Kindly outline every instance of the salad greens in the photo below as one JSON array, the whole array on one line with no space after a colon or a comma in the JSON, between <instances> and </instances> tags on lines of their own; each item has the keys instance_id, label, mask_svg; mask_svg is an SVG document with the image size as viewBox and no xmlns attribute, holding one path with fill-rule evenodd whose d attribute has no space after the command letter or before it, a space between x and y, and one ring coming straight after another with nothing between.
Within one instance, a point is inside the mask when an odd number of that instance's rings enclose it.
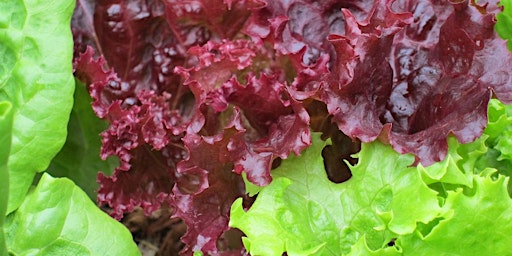
<instances>
[{"instance_id":1,"label":"salad greens","mask_svg":"<svg viewBox=\"0 0 512 256\"><path fill-rule=\"evenodd\" d=\"M60 149L65 140L68 119L73 102L74 80L72 74L72 45L71 32L68 25L70 21L74 5L73 1L65 0L43 1L21 1L1 1L0 6L0 42L0 47L2 70L0 77L0 101L9 101L12 105L14 119L11 137L11 147L8 164L9 174L9 196L7 213L11 213L18 208L32 183L33 179L37 173L45 170L51 160Z\"/></svg>"},{"instance_id":2,"label":"salad greens","mask_svg":"<svg viewBox=\"0 0 512 256\"><path fill-rule=\"evenodd\" d=\"M502 38L507 39L509 49L512 49L512 36L512 1L510 0L501 0L500 3L504 8L503 11L496 15L497 23L495 27L496 31Z\"/></svg>"},{"instance_id":3,"label":"salad greens","mask_svg":"<svg viewBox=\"0 0 512 256\"><path fill-rule=\"evenodd\" d=\"M53 178L45 172L36 187L30 190L22 204L15 212L7 216L5 227L7 246L11 255L139 255L138 249L134 243L126 243L131 240L131 234L122 224L114 220L97 207L81 189L68 179L64 178Z\"/></svg>"},{"instance_id":4,"label":"salad greens","mask_svg":"<svg viewBox=\"0 0 512 256\"><path fill-rule=\"evenodd\" d=\"M56 156L52 160L50 165L47 170L53 177L66 177L72 180L82 189L88 194L91 199L96 200L96 191L98 187L96 180L96 175L99 169L106 173L111 173L118 163L117 159L110 158L103 162L100 156L101 141L98 134L106 128L107 124L102 120L96 117L90 105L91 99L86 88L83 83L76 81L76 86L74 94L74 104L72 109L68 126L68 132L65 144Z\"/></svg>"},{"instance_id":5,"label":"salad greens","mask_svg":"<svg viewBox=\"0 0 512 256\"><path fill-rule=\"evenodd\" d=\"M55 179L48 174L43 174L39 181L35 180L36 174L46 169L65 141L70 112L73 105L73 94L75 86L72 70L73 42L69 25L75 4L69 0L55 0L49 1L18 0L0 2L0 142L0 236L0 255L139 255L137 248L131 239L131 235L125 227L111 218L94 204L81 189L67 178ZM33 183L37 183L36 188L30 188Z\"/></svg>"},{"instance_id":6,"label":"salad greens","mask_svg":"<svg viewBox=\"0 0 512 256\"><path fill-rule=\"evenodd\" d=\"M326 176L321 151L325 144L315 134L312 146L299 157L290 157L274 170L271 184L261 189L255 202L246 212L242 206L242 199L237 199L232 206L230 225L243 231L248 236L243 238L245 247L251 255L278 255L285 252L289 255L406 255L439 255L445 253L461 255L480 255L488 253L492 243L492 252L505 256L510 249L512 228L512 200L507 189L509 177L497 173L496 169L479 169L467 161L485 161L487 152L481 151L471 159L461 157L458 152L466 153L475 148L482 148L491 138L481 139L470 144L460 145L451 137L448 158L429 167L411 166L415 158L411 155L399 155L390 146L377 142L362 144L362 150L358 153L359 163L350 168L353 175L351 179L340 184L332 183ZM508 119L506 124L489 123L486 134L511 125L510 116L502 112L501 120ZM492 100L491 108L506 108L500 102ZM505 171L511 170L509 164Z\"/></svg>"},{"instance_id":7,"label":"salad greens","mask_svg":"<svg viewBox=\"0 0 512 256\"><path fill-rule=\"evenodd\" d=\"M189 255L196 251L211 254L224 253L219 248L221 237L229 231L230 206L238 198L243 198L243 206L249 209L254 198L249 198L257 189L245 189L244 179L261 188L272 183L273 168L292 154L298 155L312 145L311 131L319 132L333 140L327 172L337 174L342 158L358 151L360 143L384 142L401 154L414 154L413 166L432 166L448 157L450 137L458 143L468 143L479 139L488 123L487 108L492 97L507 103L512 103L512 55L495 30L496 15L502 11L497 1L369 0L274 1L256 0L228 1L223 0L165 1L78 1L71 24L75 43L75 76L86 85L93 99L92 107L97 116L107 121L109 125L102 133L101 158L117 157L120 163L111 174L99 173L98 202L112 209L112 215L118 219L140 206L148 215L162 207L170 207L187 225L182 254ZM430 171L432 186L442 186L433 181L443 175L455 182L464 176L471 185L471 175ZM348 178L351 172L345 167L343 177Z\"/></svg>"},{"instance_id":8,"label":"salad greens","mask_svg":"<svg viewBox=\"0 0 512 256\"><path fill-rule=\"evenodd\" d=\"M6 214L9 191L9 173L7 168L10 145L12 126L12 106L10 102L6 101L2 101L0 104L0 145L4 145L0 149L0 255L6 255L7 253L4 235L4 218Z\"/></svg>"},{"instance_id":9,"label":"salad greens","mask_svg":"<svg viewBox=\"0 0 512 256\"><path fill-rule=\"evenodd\" d=\"M510 177L512 173L512 107L503 104L512 103L512 44L503 40L512 38L511 0L447 1L419 0L237 0L149 0L145 1L111 0L13 0L0 2L0 200L0 255L140 255L127 229L115 220L139 207L148 215L165 206L188 226L180 255L396 255L434 255L445 254L476 255L504 255L511 251L512 214ZM231 244L226 237L236 234L241 229L244 249ZM100 207L89 200L95 197Z\"/></svg>"}]
</instances>

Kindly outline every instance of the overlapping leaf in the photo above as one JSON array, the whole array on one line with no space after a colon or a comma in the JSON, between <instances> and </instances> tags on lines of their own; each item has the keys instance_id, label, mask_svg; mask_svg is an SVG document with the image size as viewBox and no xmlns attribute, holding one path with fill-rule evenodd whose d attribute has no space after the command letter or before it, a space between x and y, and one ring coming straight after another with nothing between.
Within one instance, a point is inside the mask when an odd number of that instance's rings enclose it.
<instances>
[{"instance_id":1,"label":"overlapping leaf","mask_svg":"<svg viewBox=\"0 0 512 256\"><path fill-rule=\"evenodd\" d=\"M11 255L141 255L134 243L128 230L120 223L111 218L95 205L83 191L66 178L54 178L44 173L37 186L30 191L18 210L7 216L5 227L7 245ZM108 232L98 232L102 230Z\"/></svg>"},{"instance_id":2,"label":"overlapping leaf","mask_svg":"<svg viewBox=\"0 0 512 256\"><path fill-rule=\"evenodd\" d=\"M416 154L416 164L430 165L446 156L448 148L447 139L451 133L461 142L470 142L480 136L486 124L487 104L493 92L503 101L511 101L509 66L512 58L493 30L495 14L499 11L496 1L436 1L422 0L308 1L304 0L278 1L247 0L243 1L96 1L79 0L73 21L76 76L88 85L96 114L111 124L102 134L102 157L117 156L121 164L110 177L100 174L99 202L113 207L113 215L119 218L135 206L142 206L148 214L164 204L175 205L178 215L189 224L184 254L197 250L217 254L216 241L227 228L226 205L243 193L238 175L243 173L250 182L262 186L271 182L270 170L274 160L287 158L291 152L298 154L311 144L309 127L325 127L326 117L310 102L324 101L333 120L344 133L367 142L380 138L392 144L396 151ZM459 162L458 158L449 164L420 172L433 187L438 180L471 186L471 179L467 172L447 172L452 166L477 165L474 161ZM202 147L215 150L220 157L214 157ZM217 224L205 229L208 222L214 219Z\"/></svg>"},{"instance_id":3,"label":"overlapping leaf","mask_svg":"<svg viewBox=\"0 0 512 256\"><path fill-rule=\"evenodd\" d=\"M508 40L508 46L512 51L512 41L509 39L512 39L512 1L508 0L501 0L500 3L504 8L503 11L496 15L497 21L495 28L497 33L503 38Z\"/></svg>"},{"instance_id":4,"label":"overlapping leaf","mask_svg":"<svg viewBox=\"0 0 512 256\"><path fill-rule=\"evenodd\" d=\"M338 57L333 67L333 79L327 88L323 97L341 130L350 136L357 137L366 142L374 140L382 133L398 152L416 154L418 162L429 165L445 158L447 148L446 138L453 133L461 143L471 142L481 135L485 127L487 104L493 91L503 102L511 102L510 66L512 57L505 44L494 31L494 16L498 10L495 2L473 4L470 0L453 3L446 1L440 2L417 0L392 3L385 1L376 1L373 10L365 20L358 20L349 11L344 11L346 25L345 34L329 36Z\"/></svg>"},{"instance_id":5,"label":"overlapping leaf","mask_svg":"<svg viewBox=\"0 0 512 256\"><path fill-rule=\"evenodd\" d=\"M11 137L12 141L8 165L9 171L9 196L7 213L14 211L21 203L31 184L36 173L43 171L47 168L51 160L63 145L66 135L67 123L73 102L74 78L73 80L71 62L73 50L71 33L69 25L74 5L73 1L52 0L41 3L34 1L1 1L0 6L0 70L0 102L7 101L11 103L14 121ZM29 155L31 160L26 160Z\"/></svg>"},{"instance_id":6,"label":"overlapping leaf","mask_svg":"<svg viewBox=\"0 0 512 256\"><path fill-rule=\"evenodd\" d=\"M96 180L96 175L99 170L110 174L117 165L116 159L110 158L104 161L100 158L101 141L99 134L106 128L107 124L96 116L91 107L91 98L83 83L77 81L74 96L74 103L70 118L68 125L68 134L65 145L58 154L53 159L47 171L54 177L66 177L72 180L89 195L92 199L96 199L96 191L98 187Z\"/></svg>"},{"instance_id":7,"label":"overlapping leaf","mask_svg":"<svg viewBox=\"0 0 512 256\"><path fill-rule=\"evenodd\" d=\"M418 255L418 251L423 255L443 254L476 255L490 254L505 255L510 252L512 239L509 235L512 231L512 200L509 196L507 189L509 178L501 175L495 179L491 177L492 171L482 176L475 176L473 189L468 191L458 190L449 192L440 215L441 220L427 234L423 234L421 229L413 234L401 238L397 243L402 249L403 255Z\"/></svg>"},{"instance_id":8,"label":"overlapping leaf","mask_svg":"<svg viewBox=\"0 0 512 256\"><path fill-rule=\"evenodd\" d=\"M399 235L410 233L415 230L417 222L427 222L436 217L440 210L435 192L422 181L419 171L409 167L415 159L409 155L399 155L390 148L377 142L364 145L359 155L359 164L352 168L353 177L349 181L339 184L335 184L328 180L321 155L321 151L325 144L316 136L313 145L299 157L294 157L284 161L273 173L274 180L270 185L262 189L255 202L246 213L243 209L239 199L232 206L230 225L240 229L248 236L243 240L247 250L253 255L277 255L286 252L291 255L336 255L349 253L352 245L363 235L373 249L381 248ZM379 158L371 157L379 154Z\"/></svg>"},{"instance_id":9,"label":"overlapping leaf","mask_svg":"<svg viewBox=\"0 0 512 256\"><path fill-rule=\"evenodd\" d=\"M377 142L363 145L358 164L352 168L353 177L349 181L339 184L333 184L326 177L320 152L324 144L316 138L313 144L301 157L284 160L280 167L273 172L274 180L270 185L262 189L253 205L247 209L241 205L241 200L236 200L232 207L230 226L240 228L246 235L243 239L247 250L253 255L273 255L285 253L292 255L416 255L427 255L449 253L460 255L505 254L510 248L510 225L512 202L507 190L509 178L501 175L495 175L496 169L487 169L480 174L473 174L473 170L460 167L473 167L466 160L473 162L477 159L463 159L457 151L464 152L470 145L474 148L482 146L484 140L460 146L453 137L450 141L450 152L446 160L429 167L408 167L415 161L412 155L400 155L387 146Z\"/></svg>"},{"instance_id":10,"label":"overlapping leaf","mask_svg":"<svg viewBox=\"0 0 512 256\"><path fill-rule=\"evenodd\" d=\"M0 103L0 145L4 145L0 149L0 255L7 255L7 250L5 242L4 227L4 221L7 209L7 205L9 192L9 182L8 161L9 153L10 149L13 119L12 105L8 102L4 101Z\"/></svg>"}]
</instances>

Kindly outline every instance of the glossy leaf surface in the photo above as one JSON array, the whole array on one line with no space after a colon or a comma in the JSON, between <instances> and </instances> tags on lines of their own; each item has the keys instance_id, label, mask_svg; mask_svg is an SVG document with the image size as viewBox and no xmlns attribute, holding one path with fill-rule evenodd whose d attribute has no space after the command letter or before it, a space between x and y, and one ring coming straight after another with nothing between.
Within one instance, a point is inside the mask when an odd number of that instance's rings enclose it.
<instances>
[{"instance_id":1,"label":"glossy leaf surface","mask_svg":"<svg viewBox=\"0 0 512 256\"><path fill-rule=\"evenodd\" d=\"M18 210L7 216L5 227L7 246L11 254L16 255L141 255L132 239L129 231L120 223L110 217L96 206L80 188L67 178L54 178L45 173L35 188L31 189Z\"/></svg>"},{"instance_id":2,"label":"glossy leaf surface","mask_svg":"<svg viewBox=\"0 0 512 256\"><path fill-rule=\"evenodd\" d=\"M74 1L64 0L57 0L47 1L17 0L15 1L1 1L0 6L0 58L1 67L0 78L0 101L9 101L13 107L14 122L11 137L12 141L8 165L9 171L9 188L8 213L14 211L21 203L31 184L36 173L43 171L47 168L51 160L63 145L66 137L66 128L73 101L74 80L72 74L72 66L73 44L69 25L74 7Z\"/></svg>"}]
</instances>

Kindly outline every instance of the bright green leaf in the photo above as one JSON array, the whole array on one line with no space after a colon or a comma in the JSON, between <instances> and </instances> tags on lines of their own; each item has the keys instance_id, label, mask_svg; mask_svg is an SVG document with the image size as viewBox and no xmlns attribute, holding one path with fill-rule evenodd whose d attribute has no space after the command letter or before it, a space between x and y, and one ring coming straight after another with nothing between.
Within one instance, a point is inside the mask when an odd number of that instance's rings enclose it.
<instances>
[{"instance_id":1,"label":"bright green leaf","mask_svg":"<svg viewBox=\"0 0 512 256\"><path fill-rule=\"evenodd\" d=\"M0 101L9 101L13 107L14 122L12 133L12 141L8 165L10 175L9 180L9 196L7 213L11 212L19 206L33 181L35 174L44 170L48 167L50 161L60 149L65 141L67 124L73 100L74 81L72 71L73 43L70 26L70 22L75 2L71 0L10 0L0 2Z\"/></svg>"},{"instance_id":2,"label":"bright green leaf","mask_svg":"<svg viewBox=\"0 0 512 256\"><path fill-rule=\"evenodd\" d=\"M99 188L96 180L98 171L101 171L108 176L118 164L115 158L109 158L104 162L100 157L101 139L99 135L107 126L106 122L98 118L94 113L91 107L91 98L84 84L77 80L74 96L74 103L68 127L68 133L65 145L52 161L47 171L54 177L66 177L72 180L88 194L91 198L95 199L96 195L95 191Z\"/></svg>"},{"instance_id":3,"label":"bright green leaf","mask_svg":"<svg viewBox=\"0 0 512 256\"><path fill-rule=\"evenodd\" d=\"M474 165L475 160L471 160L471 158L463 158L461 154L465 155L475 154L475 152L480 152L486 150L483 139L472 144L460 145L455 137L448 137L448 143L449 147L447 156L443 161L432 164L426 168L419 164L417 168L421 171L423 179L428 185L436 182L440 182L471 187L472 185L472 172L468 172L464 170L472 170Z\"/></svg>"},{"instance_id":4,"label":"bright green leaf","mask_svg":"<svg viewBox=\"0 0 512 256\"><path fill-rule=\"evenodd\" d=\"M463 255L467 256L492 255L509 255L512 250L512 200L507 193L507 184L510 178L500 175L496 179L492 179L492 171L483 172L483 176L475 175L473 189L465 192L461 189L449 192L445 203L442 208L442 220L433 227L430 233L424 235L418 232L401 238L397 242L403 250L403 255Z\"/></svg>"},{"instance_id":5,"label":"bright green leaf","mask_svg":"<svg viewBox=\"0 0 512 256\"><path fill-rule=\"evenodd\" d=\"M402 255L401 252L400 248L395 247L391 246L384 248L379 249L375 251L371 250L366 243L364 237L361 237L357 242L351 249L351 252L347 255L350 256L395 256Z\"/></svg>"},{"instance_id":6,"label":"bright green leaf","mask_svg":"<svg viewBox=\"0 0 512 256\"><path fill-rule=\"evenodd\" d=\"M473 155L472 159L476 160L475 168L472 172L478 173L488 168L496 168L500 174L510 177L512 176L512 105L506 105L495 99L492 99L489 104L488 113L489 118L487 126L481 139L485 139L486 151L482 151L479 155ZM508 187L509 193L512 193L512 184L508 183ZM465 147L467 145L461 145ZM468 156L464 158L470 158Z\"/></svg>"},{"instance_id":7,"label":"bright green leaf","mask_svg":"<svg viewBox=\"0 0 512 256\"><path fill-rule=\"evenodd\" d=\"M54 178L45 173L35 188L31 190L19 208L7 217L5 225L7 246L12 255L123 255L141 255L133 241L130 232L120 223L113 219L103 212L90 200L86 194L71 181L65 178Z\"/></svg>"},{"instance_id":8,"label":"bright green leaf","mask_svg":"<svg viewBox=\"0 0 512 256\"><path fill-rule=\"evenodd\" d=\"M436 217L440 211L436 193L423 182L419 170L409 167L414 161L413 155L398 155L393 149L378 142L363 145L359 156L359 164L351 168L353 175L351 179L341 184L334 184L328 180L321 155L324 144L316 133L313 140L313 145L299 157L293 156L283 161L280 167L273 171L273 180L270 185L262 189L252 207L246 213L242 208L240 198L232 206L230 225L242 230L247 236L243 241L246 248L252 255L279 255L286 251L288 255L337 255L349 253L352 246L364 236L369 248L375 250L386 247L388 243L399 235L414 232L417 222L428 222Z\"/></svg>"},{"instance_id":9,"label":"bright green leaf","mask_svg":"<svg viewBox=\"0 0 512 256\"><path fill-rule=\"evenodd\" d=\"M9 189L9 175L7 167L9 153L10 147L11 133L13 117L12 112L12 106L9 102L0 102L0 146L0 168L0 256L7 255L7 251L5 242L3 225L4 227L4 219L6 214Z\"/></svg>"}]
</instances>

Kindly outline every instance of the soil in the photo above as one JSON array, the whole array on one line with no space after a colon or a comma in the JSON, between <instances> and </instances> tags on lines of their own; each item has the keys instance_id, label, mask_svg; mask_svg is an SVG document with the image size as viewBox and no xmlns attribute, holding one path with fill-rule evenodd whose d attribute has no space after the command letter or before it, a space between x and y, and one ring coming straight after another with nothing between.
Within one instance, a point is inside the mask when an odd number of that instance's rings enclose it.
<instances>
[{"instance_id":1,"label":"soil","mask_svg":"<svg viewBox=\"0 0 512 256\"><path fill-rule=\"evenodd\" d=\"M142 256L177 256L184 246L180 239L186 233L186 225L180 218L171 218L173 213L171 209L165 208L156 211L150 216L146 216L141 208L136 208L133 212L126 215L121 221L130 231L138 247L141 252ZM241 240L243 233L237 229L230 229L221 236L217 244L218 249L223 252L219 255L248 255L243 248Z\"/></svg>"},{"instance_id":2,"label":"soil","mask_svg":"<svg viewBox=\"0 0 512 256\"><path fill-rule=\"evenodd\" d=\"M172 212L170 209L164 208L154 212L151 216L146 216L141 208L137 208L132 213L128 214L123 218L122 222L131 232L143 256L170 256L179 255L179 252L184 246L180 239L186 233L186 225L181 219L175 218L171 218Z\"/></svg>"}]
</instances>

